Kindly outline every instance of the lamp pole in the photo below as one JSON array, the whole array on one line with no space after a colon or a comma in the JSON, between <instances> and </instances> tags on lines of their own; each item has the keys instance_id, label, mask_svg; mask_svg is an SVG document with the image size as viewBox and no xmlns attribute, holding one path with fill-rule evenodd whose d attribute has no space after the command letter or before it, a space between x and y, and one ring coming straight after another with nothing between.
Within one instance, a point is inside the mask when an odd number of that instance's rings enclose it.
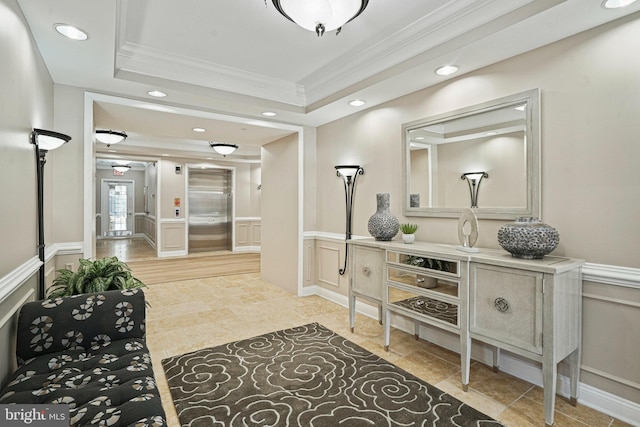
<instances>
[{"instance_id":1,"label":"lamp pole","mask_svg":"<svg viewBox=\"0 0 640 427\"><path fill-rule=\"evenodd\" d=\"M348 246L347 241L351 239L353 196L354 196L356 177L364 173L364 169L358 165L341 165L339 166L335 166L337 176L343 178L345 191L346 217L345 244L345 259L343 268L339 269L339 274L344 275L347 267L348 251Z\"/></svg>"},{"instance_id":2,"label":"lamp pole","mask_svg":"<svg viewBox=\"0 0 640 427\"><path fill-rule=\"evenodd\" d=\"M45 299L45 247L44 224L44 166L46 162L46 155L48 151L57 148L71 140L70 136L56 132L40 129L33 129L30 142L35 146L36 162L37 194L38 237L38 254L40 262L38 277L38 299Z\"/></svg>"}]
</instances>

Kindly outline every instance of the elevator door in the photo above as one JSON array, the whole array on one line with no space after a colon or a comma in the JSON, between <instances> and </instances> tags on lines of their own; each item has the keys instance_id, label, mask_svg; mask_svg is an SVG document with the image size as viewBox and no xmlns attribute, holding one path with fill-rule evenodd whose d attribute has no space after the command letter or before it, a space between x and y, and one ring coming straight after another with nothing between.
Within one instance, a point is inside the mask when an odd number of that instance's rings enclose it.
<instances>
[{"instance_id":1,"label":"elevator door","mask_svg":"<svg viewBox=\"0 0 640 427\"><path fill-rule=\"evenodd\" d=\"M189 215L188 219L189 235L189 253L226 250L231 250L231 227L232 223L231 216L232 200L231 181L231 171L220 169L201 169L189 168L188 173L188 204Z\"/></svg>"}]
</instances>

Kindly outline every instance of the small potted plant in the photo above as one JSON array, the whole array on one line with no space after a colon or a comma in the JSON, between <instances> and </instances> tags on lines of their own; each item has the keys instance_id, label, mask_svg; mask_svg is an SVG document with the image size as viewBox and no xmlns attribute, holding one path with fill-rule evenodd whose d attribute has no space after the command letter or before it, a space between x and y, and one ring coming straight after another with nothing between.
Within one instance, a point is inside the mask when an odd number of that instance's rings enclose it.
<instances>
[{"instance_id":1,"label":"small potted plant","mask_svg":"<svg viewBox=\"0 0 640 427\"><path fill-rule=\"evenodd\" d=\"M402 239L404 243L409 244L413 243L415 239L415 235L414 234L417 230L420 227L416 224L406 223L404 223L400 225L400 229L403 234L402 235Z\"/></svg>"},{"instance_id":2,"label":"small potted plant","mask_svg":"<svg viewBox=\"0 0 640 427\"><path fill-rule=\"evenodd\" d=\"M49 290L47 297L54 298L88 293L101 292L119 289L132 289L146 287L144 283L132 276L131 271L127 264L121 261L116 257L108 257L96 260L79 259L80 266L76 272L66 269L58 270L58 276L54 279L52 287Z\"/></svg>"}]
</instances>

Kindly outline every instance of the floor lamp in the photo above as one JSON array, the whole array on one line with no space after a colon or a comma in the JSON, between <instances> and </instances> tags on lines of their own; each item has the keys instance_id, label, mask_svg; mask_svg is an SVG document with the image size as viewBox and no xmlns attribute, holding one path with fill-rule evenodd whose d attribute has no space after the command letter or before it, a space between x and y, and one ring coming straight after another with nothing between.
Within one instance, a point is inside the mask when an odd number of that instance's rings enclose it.
<instances>
[{"instance_id":1,"label":"floor lamp","mask_svg":"<svg viewBox=\"0 0 640 427\"><path fill-rule=\"evenodd\" d=\"M356 179L358 175L362 175L364 173L364 169L358 165L340 165L335 167L337 176L342 177L344 182L346 205L346 225L345 240L349 240L351 237L352 213L353 196L354 194ZM348 249L348 245L345 241L345 254L344 267L338 270L340 275L344 275L347 267Z\"/></svg>"},{"instance_id":2,"label":"floor lamp","mask_svg":"<svg viewBox=\"0 0 640 427\"><path fill-rule=\"evenodd\" d=\"M43 182L44 176L44 166L46 162L46 155L48 151L58 148L69 141L72 137L52 131L40 129L33 129L31 136L31 143L35 145L37 178L37 189L38 241L38 250L41 263L39 271L38 292L39 299L45 299L45 249L44 226L44 186Z\"/></svg>"}]
</instances>

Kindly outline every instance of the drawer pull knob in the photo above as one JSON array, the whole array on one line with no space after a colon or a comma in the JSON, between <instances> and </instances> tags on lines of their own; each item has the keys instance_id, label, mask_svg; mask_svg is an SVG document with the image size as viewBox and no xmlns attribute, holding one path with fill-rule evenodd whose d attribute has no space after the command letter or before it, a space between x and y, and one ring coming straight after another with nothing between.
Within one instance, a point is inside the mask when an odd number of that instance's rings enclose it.
<instances>
[{"instance_id":1,"label":"drawer pull knob","mask_svg":"<svg viewBox=\"0 0 640 427\"><path fill-rule=\"evenodd\" d=\"M494 300L494 307L500 312L504 312L508 311L509 307L509 303L503 298L499 297Z\"/></svg>"},{"instance_id":2,"label":"drawer pull knob","mask_svg":"<svg viewBox=\"0 0 640 427\"><path fill-rule=\"evenodd\" d=\"M369 276L370 272L370 271L369 267L364 267L362 268L362 272L365 276Z\"/></svg>"}]
</instances>

